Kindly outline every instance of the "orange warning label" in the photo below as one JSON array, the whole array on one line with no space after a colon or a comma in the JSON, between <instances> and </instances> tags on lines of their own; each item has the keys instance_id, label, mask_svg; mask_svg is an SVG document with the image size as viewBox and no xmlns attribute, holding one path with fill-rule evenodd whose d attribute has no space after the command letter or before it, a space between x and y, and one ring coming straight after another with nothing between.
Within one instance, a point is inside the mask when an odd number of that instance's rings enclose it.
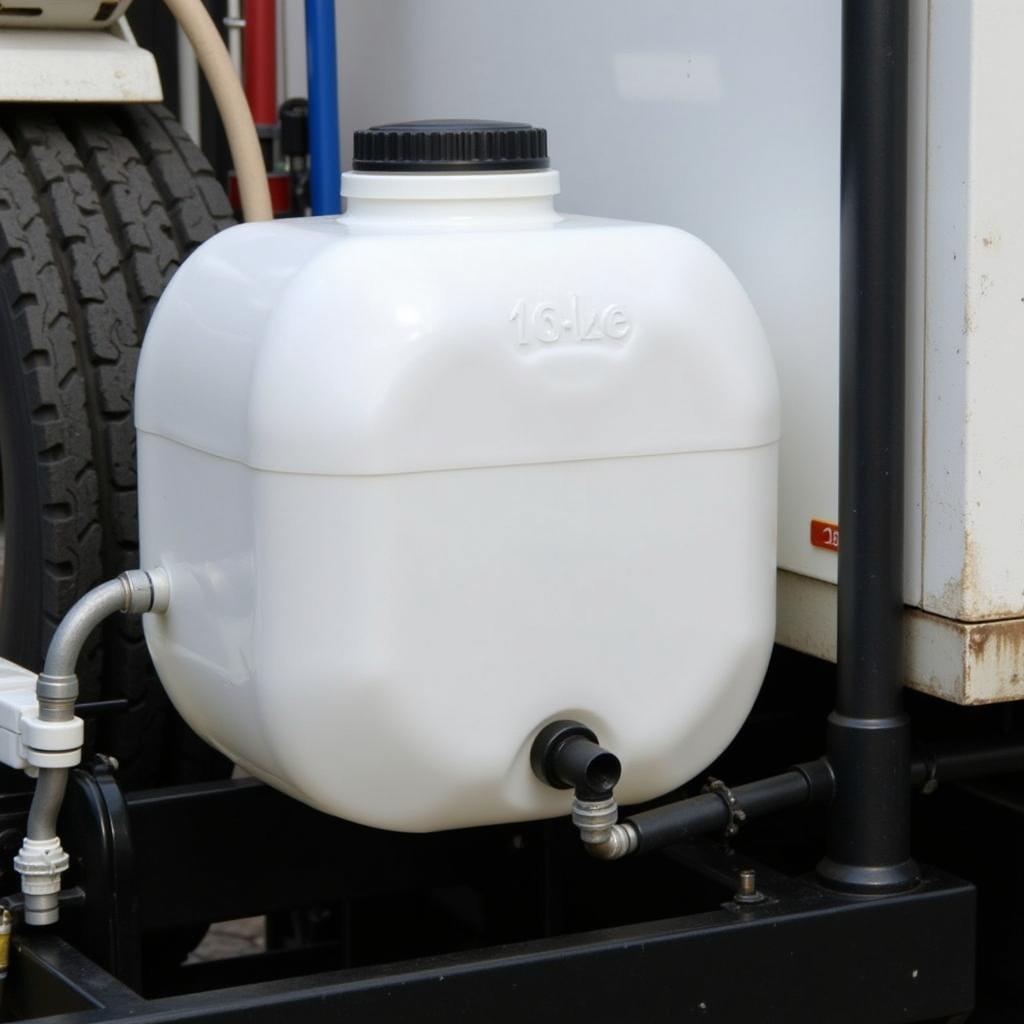
<instances>
[{"instance_id":1,"label":"orange warning label","mask_svg":"<svg viewBox=\"0 0 1024 1024\"><path fill-rule=\"evenodd\" d=\"M839 528L838 524L817 519L812 519L810 523L810 541L813 546L838 552L839 544Z\"/></svg>"}]
</instances>

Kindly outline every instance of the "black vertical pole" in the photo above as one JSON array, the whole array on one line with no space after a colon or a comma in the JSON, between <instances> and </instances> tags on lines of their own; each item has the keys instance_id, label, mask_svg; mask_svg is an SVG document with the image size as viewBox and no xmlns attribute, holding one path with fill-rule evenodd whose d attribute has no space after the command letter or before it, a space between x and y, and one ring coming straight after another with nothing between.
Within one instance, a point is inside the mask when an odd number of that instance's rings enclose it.
<instances>
[{"instance_id":1,"label":"black vertical pole","mask_svg":"<svg viewBox=\"0 0 1024 1024\"><path fill-rule=\"evenodd\" d=\"M827 856L818 867L827 885L850 892L887 893L914 886L918 871L910 855L910 723L902 709L903 657L903 532L908 12L908 0L844 0L841 183L841 259L838 688L836 710L829 718L829 755L836 777Z\"/></svg>"}]
</instances>

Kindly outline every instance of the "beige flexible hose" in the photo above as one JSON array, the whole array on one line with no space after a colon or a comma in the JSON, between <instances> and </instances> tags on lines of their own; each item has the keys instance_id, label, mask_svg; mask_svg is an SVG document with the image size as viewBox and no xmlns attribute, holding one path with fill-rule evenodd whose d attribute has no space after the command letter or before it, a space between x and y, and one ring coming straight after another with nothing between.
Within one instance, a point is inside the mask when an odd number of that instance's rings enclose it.
<instances>
[{"instance_id":1,"label":"beige flexible hose","mask_svg":"<svg viewBox=\"0 0 1024 1024\"><path fill-rule=\"evenodd\" d=\"M239 186L243 216L246 221L272 220L273 212L265 166L259 140L245 94L220 34L201 0L164 0L193 46L197 59L212 92L225 130Z\"/></svg>"}]
</instances>

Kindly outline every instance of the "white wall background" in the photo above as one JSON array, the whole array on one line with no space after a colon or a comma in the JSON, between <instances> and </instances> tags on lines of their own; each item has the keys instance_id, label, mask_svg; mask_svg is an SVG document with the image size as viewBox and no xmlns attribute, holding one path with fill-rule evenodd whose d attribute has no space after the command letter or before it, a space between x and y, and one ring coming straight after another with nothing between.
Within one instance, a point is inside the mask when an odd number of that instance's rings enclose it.
<instances>
[{"instance_id":1,"label":"white wall background","mask_svg":"<svg viewBox=\"0 0 1024 1024\"><path fill-rule=\"evenodd\" d=\"M338 21L343 161L349 166L352 130L378 123L425 117L481 117L530 121L548 128L552 161L562 174L562 210L675 224L702 237L724 257L747 287L769 334L780 373L784 403L780 525L780 566L834 582L837 556L809 544L809 519L835 520L837 509L840 54L839 0L515 0L338 0ZM920 551L920 442L909 443L907 552ZM302 92L301 4L288 2L286 17L297 22L287 33L289 89ZM920 559L911 553L907 567L907 601L920 601ZM910 396L911 423L921 398Z\"/></svg>"}]
</instances>

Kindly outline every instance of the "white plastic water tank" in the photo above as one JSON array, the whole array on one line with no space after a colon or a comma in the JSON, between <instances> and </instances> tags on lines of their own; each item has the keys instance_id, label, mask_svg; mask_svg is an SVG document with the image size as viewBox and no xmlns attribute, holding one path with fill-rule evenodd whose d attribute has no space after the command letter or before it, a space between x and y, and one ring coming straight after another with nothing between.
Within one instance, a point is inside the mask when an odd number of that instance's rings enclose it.
<instances>
[{"instance_id":1,"label":"white plastic water tank","mask_svg":"<svg viewBox=\"0 0 1024 1024\"><path fill-rule=\"evenodd\" d=\"M772 361L756 314L737 279L706 245L682 230L560 214L552 207L559 179L542 158L543 132L489 125L418 126L363 137L364 170L344 175L345 215L238 226L209 240L177 271L146 334L136 393L142 566L163 566L172 581L170 611L146 620L147 643L171 699L193 729L255 776L327 812L381 828L422 831L565 814L571 795L545 787L529 769L529 745L543 724L560 717L584 721L623 762L620 804L652 798L692 778L723 750L743 722L761 683L774 631L778 393ZM423 171L387 169L415 143Z\"/></svg>"}]
</instances>

